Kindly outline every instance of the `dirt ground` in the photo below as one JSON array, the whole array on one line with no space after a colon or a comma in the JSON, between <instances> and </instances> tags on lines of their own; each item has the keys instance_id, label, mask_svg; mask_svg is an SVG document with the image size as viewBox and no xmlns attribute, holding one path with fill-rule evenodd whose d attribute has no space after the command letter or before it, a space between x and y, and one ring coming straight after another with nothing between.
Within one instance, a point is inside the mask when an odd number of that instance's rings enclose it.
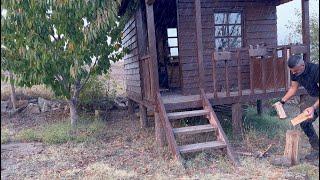
<instances>
[{"instance_id":1,"label":"dirt ground","mask_svg":"<svg viewBox=\"0 0 320 180\"><path fill-rule=\"evenodd\" d=\"M116 110L111 112L105 124L104 131L96 141L92 141L81 143L70 142L58 145L48 145L37 142L28 143L18 142L11 142L1 145L1 179L318 179L319 167L318 159L311 162L303 160L300 165L288 168L286 167L277 167L270 164L270 157L261 158L257 158L250 156L240 156L241 163L241 167L237 168L233 167L226 157L221 156L214 152L196 154L185 157L184 167L172 159L167 148L159 148L155 145L154 132L154 128L150 127L145 129L140 129L138 118L132 121L128 118L127 110ZM63 120L67 115L60 112L54 112L35 116L18 116L11 118L1 115L1 129L6 128L13 134L21 129L28 127L35 127L40 124L45 123L52 123ZM263 150L271 143L275 144L271 155L281 155L283 152L283 142L272 140L262 140L257 137L252 137L252 139L246 139L241 142L232 142L236 152L247 150ZM302 157L306 154L310 148L306 138L302 138Z\"/></svg>"}]
</instances>

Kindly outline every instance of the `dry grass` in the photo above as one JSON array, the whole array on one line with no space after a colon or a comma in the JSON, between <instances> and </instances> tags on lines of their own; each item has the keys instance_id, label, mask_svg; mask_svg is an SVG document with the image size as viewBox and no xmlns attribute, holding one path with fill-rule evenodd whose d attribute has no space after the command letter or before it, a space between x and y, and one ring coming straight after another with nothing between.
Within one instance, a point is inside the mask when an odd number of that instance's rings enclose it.
<instances>
[{"instance_id":1,"label":"dry grass","mask_svg":"<svg viewBox=\"0 0 320 180\"><path fill-rule=\"evenodd\" d=\"M16 87L16 91L17 97L18 100L23 99L25 99L29 97L42 97L46 99L52 99L54 96L53 92L49 89L47 88L43 85L35 85L30 88L20 87ZM7 100L10 98L10 87L7 83L3 82L1 82L1 99L2 101Z\"/></svg>"},{"instance_id":2,"label":"dry grass","mask_svg":"<svg viewBox=\"0 0 320 180\"><path fill-rule=\"evenodd\" d=\"M217 152L198 153L184 156L184 168L177 162L172 159L167 147L163 148L158 148L155 143L153 128L148 128L143 130L139 128L138 118L134 121L130 121L125 111L113 111L110 116L110 121L103 124L103 130L97 135L95 141L87 141L79 143L73 141L58 145L46 145L41 153L20 157L19 154L2 153L1 156L4 162L8 161L8 158L12 159L19 158L19 161L12 165L7 167L2 173L1 177L5 179L11 177L21 178L46 179L154 179L284 179L287 177L306 176L312 179L318 177L315 172L319 172L319 168L311 164L305 162L301 165L290 168L279 168L271 165L268 158L258 159L251 157L241 157L241 162L242 166L238 168L233 167L227 157ZM250 143L254 142L258 144L255 148L265 148L266 144L253 134L249 138ZM281 150L275 149L276 153L281 153ZM244 142L243 146L247 146Z\"/></svg>"},{"instance_id":3,"label":"dry grass","mask_svg":"<svg viewBox=\"0 0 320 180\"><path fill-rule=\"evenodd\" d=\"M79 135L85 135L86 139L79 136L79 140L65 140L58 145L53 143L43 144L42 150L27 152L24 145L19 149L12 149L8 151L2 151L1 158L3 170L1 174L1 179L228 179L319 179L319 166L303 161L300 165L289 168L281 168L273 166L269 163L269 158L240 157L241 167L235 168L225 156L219 151L206 152L184 155L184 167L173 159L169 152L168 147L160 148L155 144L154 127L140 129L138 119L131 121L126 111L112 111L106 122L94 124L79 131ZM269 113L262 117L256 116L251 108L245 120L246 128L243 141L231 141L236 151L245 151L252 152L265 150L269 144L273 144L270 153L276 155L283 154L285 133L288 128L289 120L279 122ZM46 137L50 140L65 139L68 121L60 112L45 115L41 114L34 117L24 116L1 120L1 144L7 142L11 134L20 136L20 140L37 141ZM310 147L305 136L302 137L302 157L306 154ZM227 133L228 137L231 137L230 119L226 117L222 124ZM182 140L191 141L210 138L208 134L204 136L195 136L191 139L183 136ZM41 93L49 95L50 93L37 89ZM34 89L29 92L30 97L34 93ZM314 126L319 127L318 120ZM3 145L8 146L13 143Z\"/></svg>"}]
</instances>

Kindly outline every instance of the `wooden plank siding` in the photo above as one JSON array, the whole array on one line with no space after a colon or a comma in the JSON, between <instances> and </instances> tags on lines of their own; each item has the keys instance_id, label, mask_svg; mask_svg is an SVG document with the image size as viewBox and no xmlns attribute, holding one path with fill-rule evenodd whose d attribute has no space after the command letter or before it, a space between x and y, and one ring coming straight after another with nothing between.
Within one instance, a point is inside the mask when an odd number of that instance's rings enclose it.
<instances>
[{"instance_id":1,"label":"wooden plank siding","mask_svg":"<svg viewBox=\"0 0 320 180\"><path fill-rule=\"evenodd\" d=\"M242 35L243 47L247 47L250 45L254 45L262 43L273 46L277 46L277 26L276 5L276 1L269 1L249 0L245 1L241 0L219 0L215 1L209 0L201 0L201 16L202 32L203 52L204 76L205 86L204 88L206 92L213 92L213 83L212 54L214 50L214 12L220 10L234 9L242 11L243 24ZM179 48L179 56L181 64L182 74L182 86L183 94L194 94L198 93L199 83L199 78L197 50L196 25L195 0L177 0ZM250 87L249 60L249 56L248 51L240 51L241 77L242 89L247 89ZM233 57L233 60L228 62L229 72L236 72L234 73L229 73L229 80L230 88L234 88L238 86L237 73L237 59ZM217 62L216 69L217 77L217 87L218 91L225 88L225 81L226 77L224 73L225 62Z\"/></svg>"},{"instance_id":2,"label":"wooden plank siding","mask_svg":"<svg viewBox=\"0 0 320 180\"><path fill-rule=\"evenodd\" d=\"M123 59L124 61L124 66L126 85L126 91L129 98L139 102L142 98L142 93L140 75L139 54L138 44L137 42L138 38L137 37L136 18L134 15L126 24L123 31L122 44L123 47L128 49L129 53L125 55Z\"/></svg>"}]
</instances>

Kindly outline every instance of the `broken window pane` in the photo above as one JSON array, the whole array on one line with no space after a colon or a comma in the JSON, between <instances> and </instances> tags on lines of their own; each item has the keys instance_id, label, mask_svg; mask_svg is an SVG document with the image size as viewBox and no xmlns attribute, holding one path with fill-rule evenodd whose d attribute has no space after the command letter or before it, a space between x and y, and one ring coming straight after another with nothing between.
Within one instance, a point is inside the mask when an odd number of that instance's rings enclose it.
<instances>
[{"instance_id":1,"label":"broken window pane","mask_svg":"<svg viewBox=\"0 0 320 180\"><path fill-rule=\"evenodd\" d=\"M242 14L239 12L220 12L214 14L215 28L214 30L215 46L216 49L221 48L226 48L230 47L233 48L237 48L242 47Z\"/></svg>"},{"instance_id":2,"label":"broken window pane","mask_svg":"<svg viewBox=\"0 0 320 180\"><path fill-rule=\"evenodd\" d=\"M227 24L227 13L215 13L214 16L215 20L214 18L215 21L215 24Z\"/></svg>"},{"instance_id":3,"label":"broken window pane","mask_svg":"<svg viewBox=\"0 0 320 180\"><path fill-rule=\"evenodd\" d=\"M228 45L228 39L226 38L216 38L215 41L215 48L217 49L222 48L226 48Z\"/></svg>"},{"instance_id":4,"label":"broken window pane","mask_svg":"<svg viewBox=\"0 0 320 180\"><path fill-rule=\"evenodd\" d=\"M231 25L233 26L229 26L229 36L241 36L241 26L239 25Z\"/></svg>"},{"instance_id":5,"label":"broken window pane","mask_svg":"<svg viewBox=\"0 0 320 180\"><path fill-rule=\"evenodd\" d=\"M230 13L229 16L229 24L241 24L241 13Z\"/></svg>"},{"instance_id":6,"label":"broken window pane","mask_svg":"<svg viewBox=\"0 0 320 180\"><path fill-rule=\"evenodd\" d=\"M228 35L227 31L227 27L225 26L215 26L215 37L219 37L226 36Z\"/></svg>"},{"instance_id":7,"label":"broken window pane","mask_svg":"<svg viewBox=\"0 0 320 180\"><path fill-rule=\"evenodd\" d=\"M242 41L240 37L236 38L230 38L230 47L234 48L238 48L242 47Z\"/></svg>"}]
</instances>

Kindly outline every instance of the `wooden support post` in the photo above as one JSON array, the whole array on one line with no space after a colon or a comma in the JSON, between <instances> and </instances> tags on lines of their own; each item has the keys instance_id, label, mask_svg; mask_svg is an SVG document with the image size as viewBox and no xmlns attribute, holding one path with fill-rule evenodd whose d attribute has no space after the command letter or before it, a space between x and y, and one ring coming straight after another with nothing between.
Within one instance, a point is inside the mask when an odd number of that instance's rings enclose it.
<instances>
[{"instance_id":1,"label":"wooden support post","mask_svg":"<svg viewBox=\"0 0 320 180\"><path fill-rule=\"evenodd\" d=\"M225 59L225 70L226 84L226 96L229 97L230 97L230 93L229 80L228 64L228 63L227 59L226 61Z\"/></svg>"},{"instance_id":2,"label":"wooden support post","mask_svg":"<svg viewBox=\"0 0 320 180\"><path fill-rule=\"evenodd\" d=\"M242 96L242 86L241 82L242 84L241 71L241 63L240 54L240 50L237 50L237 70L238 74L237 72L238 78L238 96Z\"/></svg>"},{"instance_id":3,"label":"wooden support post","mask_svg":"<svg viewBox=\"0 0 320 180\"><path fill-rule=\"evenodd\" d=\"M155 102L157 92L159 92L159 82L158 71L157 52L156 41L155 28L154 17L153 4L151 4L149 5L146 1L146 10L147 22L148 36L149 52L151 59L150 75L151 79L151 89L152 97L154 100Z\"/></svg>"},{"instance_id":4,"label":"wooden support post","mask_svg":"<svg viewBox=\"0 0 320 180\"><path fill-rule=\"evenodd\" d=\"M249 57L250 71L250 83L251 95L254 95L254 90L253 75L253 58L251 57Z\"/></svg>"},{"instance_id":5,"label":"wooden support post","mask_svg":"<svg viewBox=\"0 0 320 180\"><path fill-rule=\"evenodd\" d=\"M237 104L232 104L232 119L233 135L234 137L238 137L241 138L243 128L242 127L242 110L241 103L235 103Z\"/></svg>"},{"instance_id":6,"label":"wooden support post","mask_svg":"<svg viewBox=\"0 0 320 180\"><path fill-rule=\"evenodd\" d=\"M213 52L212 56L213 68L213 85L214 93L213 91L214 95L214 98L217 98L218 97L217 92L217 80L216 76L217 78L216 73L216 62L215 57Z\"/></svg>"},{"instance_id":7,"label":"wooden support post","mask_svg":"<svg viewBox=\"0 0 320 180\"><path fill-rule=\"evenodd\" d=\"M147 108L141 104L139 105L140 117L140 124L141 128L146 128L148 123L147 114Z\"/></svg>"},{"instance_id":8,"label":"wooden support post","mask_svg":"<svg viewBox=\"0 0 320 180\"><path fill-rule=\"evenodd\" d=\"M288 130L286 133L286 142L284 154L285 157L291 160L291 165L297 165L299 162L299 150L300 132L297 130Z\"/></svg>"},{"instance_id":9,"label":"wooden support post","mask_svg":"<svg viewBox=\"0 0 320 180\"><path fill-rule=\"evenodd\" d=\"M278 91L278 87L276 79L276 73L277 69L276 62L277 54L277 50L275 50L277 49L273 50L272 64L273 76L273 84L274 92L277 92Z\"/></svg>"},{"instance_id":10,"label":"wooden support post","mask_svg":"<svg viewBox=\"0 0 320 180\"><path fill-rule=\"evenodd\" d=\"M302 16L302 37L303 43L307 48L307 52L308 53L304 54L304 60L307 62L311 61L310 60L310 34L309 11L309 0L301 0Z\"/></svg>"},{"instance_id":11,"label":"wooden support post","mask_svg":"<svg viewBox=\"0 0 320 180\"><path fill-rule=\"evenodd\" d=\"M265 63L267 59L265 58L267 57L262 57L261 61L260 62L260 66L262 73L262 85L263 93L266 93L266 88L267 90L266 83L266 68Z\"/></svg>"},{"instance_id":12,"label":"wooden support post","mask_svg":"<svg viewBox=\"0 0 320 180\"><path fill-rule=\"evenodd\" d=\"M158 112L155 112L154 116L155 118L155 133L157 146L158 144L160 147L164 147L165 139L164 128L161 122L160 117Z\"/></svg>"},{"instance_id":13,"label":"wooden support post","mask_svg":"<svg viewBox=\"0 0 320 180\"><path fill-rule=\"evenodd\" d=\"M262 104L262 100L257 100L257 113L258 115L262 115L263 111Z\"/></svg>"},{"instance_id":14,"label":"wooden support post","mask_svg":"<svg viewBox=\"0 0 320 180\"><path fill-rule=\"evenodd\" d=\"M134 114L134 101L130 99L128 101L128 111L130 120L134 120L133 116Z\"/></svg>"},{"instance_id":15,"label":"wooden support post","mask_svg":"<svg viewBox=\"0 0 320 180\"><path fill-rule=\"evenodd\" d=\"M288 69L288 49L285 47L283 50L284 65L285 69L284 67L285 81L285 90L287 91L289 89L290 83L289 79L290 77L290 73Z\"/></svg>"},{"instance_id":16,"label":"wooden support post","mask_svg":"<svg viewBox=\"0 0 320 180\"><path fill-rule=\"evenodd\" d=\"M201 14L201 5L200 0L195 0L195 6L196 24L196 30L197 48L198 68L199 74L199 86L200 88L204 88L205 87L204 82L204 73L203 56L203 49L202 32Z\"/></svg>"}]
</instances>

